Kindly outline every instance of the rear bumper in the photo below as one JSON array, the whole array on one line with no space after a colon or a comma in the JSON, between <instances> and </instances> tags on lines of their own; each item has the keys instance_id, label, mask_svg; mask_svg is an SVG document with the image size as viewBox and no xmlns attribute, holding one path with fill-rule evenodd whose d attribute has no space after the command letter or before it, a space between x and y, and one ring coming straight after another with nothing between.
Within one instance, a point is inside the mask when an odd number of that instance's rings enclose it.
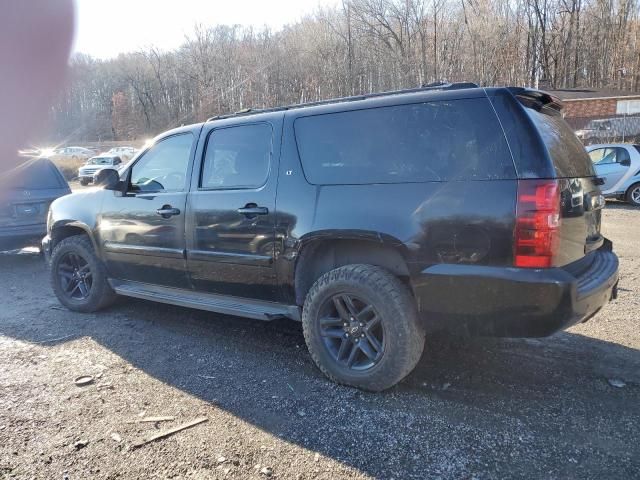
<instances>
[{"instance_id":1,"label":"rear bumper","mask_svg":"<svg viewBox=\"0 0 640 480\"><path fill-rule=\"evenodd\" d=\"M0 227L0 249L12 249L27 246L32 240L35 246L38 242L35 240L39 240L46 232L46 226L45 222L40 224L18 226Z\"/></svg>"},{"instance_id":2,"label":"rear bumper","mask_svg":"<svg viewBox=\"0 0 640 480\"><path fill-rule=\"evenodd\" d=\"M508 268L461 265L435 265L426 269L412 282L419 309L429 329L445 329L473 334L500 336L529 337L546 336L592 317L611 299L617 297L618 271L618 258L612 251L610 241L606 240L604 245L578 262L562 268L536 269Z\"/></svg>"}]
</instances>

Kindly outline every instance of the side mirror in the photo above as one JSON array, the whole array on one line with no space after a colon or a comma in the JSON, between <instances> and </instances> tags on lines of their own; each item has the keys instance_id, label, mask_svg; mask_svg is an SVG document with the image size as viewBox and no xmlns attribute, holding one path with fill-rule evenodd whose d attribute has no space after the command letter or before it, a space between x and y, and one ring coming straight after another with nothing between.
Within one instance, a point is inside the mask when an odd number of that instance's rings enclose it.
<instances>
[{"instance_id":1,"label":"side mirror","mask_svg":"<svg viewBox=\"0 0 640 480\"><path fill-rule=\"evenodd\" d=\"M619 162L621 166L630 166L631 164L631 160L629 159L625 159Z\"/></svg>"},{"instance_id":2,"label":"side mirror","mask_svg":"<svg viewBox=\"0 0 640 480\"><path fill-rule=\"evenodd\" d=\"M121 186L120 178L119 174L117 170L112 168L103 168L97 172L94 176L94 184L102 187L107 190L120 190Z\"/></svg>"}]
</instances>

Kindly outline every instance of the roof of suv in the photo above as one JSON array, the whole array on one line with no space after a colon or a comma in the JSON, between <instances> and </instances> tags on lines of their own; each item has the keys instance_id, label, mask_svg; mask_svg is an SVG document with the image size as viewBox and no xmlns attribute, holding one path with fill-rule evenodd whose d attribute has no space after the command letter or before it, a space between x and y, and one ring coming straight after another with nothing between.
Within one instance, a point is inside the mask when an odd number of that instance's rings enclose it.
<instances>
[{"instance_id":1,"label":"roof of suv","mask_svg":"<svg viewBox=\"0 0 640 480\"><path fill-rule=\"evenodd\" d=\"M326 100L264 109L246 109L238 112L211 117L204 122L181 126L165 132L155 137L153 141L173 135L188 132L197 132L207 123L218 122L222 125L232 125L250 117L252 121L262 121L287 112L290 117L296 117L370 108L423 102L487 97L497 92L508 92L515 97L522 103L538 103L557 110L563 108L560 100L546 92L522 87L480 87L473 83L465 82L461 83L429 85L417 88L368 94Z\"/></svg>"},{"instance_id":2,"label":"roof of suv","mask_svg":"<svg viewBox=\"0 0 640 480\"><path fill-rule=\"evenodd\" d=\"M361 109L363 104L367 105L371 104L406 103L404 102L398 102L398 98L420 98L426 95L431 96L443 97L442 92L450 92L463 90L467 92L466 97L473 92L472 96L480 96L484 95L484 89L473 83L467 82L460 83L434 84L417 88L383 92L336 98L326 100L262 109L252 109L250 108L233 113L215 116L208 119L207 122L230 118L276 112L304 109L305 111L319 107L328 107L333 110L337 106L339 110L348 109L344 106L354 101ZM459 98L462 96L458 95L446 95Z\"/></svg>"},{"instance_id":3,"label":"roof of suv","mask_svg":"<svg viewBox=\"0 0 640 480\"><path fill-rule=\"evenodd\" d=\"M295 117L312 114L318 114L412 103L423 101L452 100L456 99L485 97L499 90L508 91L521 101L541 103L557 110L563 108L560 100L546 92L520 87L480 87L474 83L466 82L459 83L434 84L416 88L329 99L327 100L263 109L247 109L232 113L209 118L206 123L215 121L236 119L250 116L258 121L268 114L287 112L292 112Z\"/></svg>"}]
</instances>

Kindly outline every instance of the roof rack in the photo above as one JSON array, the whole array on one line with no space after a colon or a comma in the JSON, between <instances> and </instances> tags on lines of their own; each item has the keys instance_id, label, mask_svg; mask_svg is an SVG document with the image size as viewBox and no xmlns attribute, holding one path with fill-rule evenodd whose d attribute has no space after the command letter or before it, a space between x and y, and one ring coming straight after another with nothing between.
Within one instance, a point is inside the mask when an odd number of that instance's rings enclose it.
<instances>
[{"instance_id":1,"label":"roof rack","mask_svg":"<svg viewBox=\"0 0 640 480\"><path fill-rule=\"evenodd\" d=\"M232 113L214 116L207 119L207 122L210 121L240 116L251 115L261 113L265 113L283 111L307 107L347 102L363 100L373 98L389 96L401 94L414 93L435 90L453 90L471 88L479 88L477 84L470 82L460 82L454 83L436 82L434 83L426 84L416 88L396 90L345 97L335 98L324 100L263 109L256 109L248 108Z\"/></svg>"}]
</instances>

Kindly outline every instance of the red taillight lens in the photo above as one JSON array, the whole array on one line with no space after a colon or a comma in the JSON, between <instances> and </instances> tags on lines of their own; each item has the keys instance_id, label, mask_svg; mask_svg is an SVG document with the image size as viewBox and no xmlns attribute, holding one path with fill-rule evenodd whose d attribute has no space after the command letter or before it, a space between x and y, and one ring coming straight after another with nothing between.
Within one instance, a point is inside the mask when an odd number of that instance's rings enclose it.
<instances>
[{"instance_id":1,"label":"red taillight lens","mask_svg":"<svg viewBox=\"0 0 640 480\"><path fill-rule=\"evenodd\" d=\"M519 180L516 213L514 265L518 267L541 268L552 266L554 257L556 255L559 241L558 234L560 223L560 199L558 182L554 180Z\"/></svg>"}]
</instances>

